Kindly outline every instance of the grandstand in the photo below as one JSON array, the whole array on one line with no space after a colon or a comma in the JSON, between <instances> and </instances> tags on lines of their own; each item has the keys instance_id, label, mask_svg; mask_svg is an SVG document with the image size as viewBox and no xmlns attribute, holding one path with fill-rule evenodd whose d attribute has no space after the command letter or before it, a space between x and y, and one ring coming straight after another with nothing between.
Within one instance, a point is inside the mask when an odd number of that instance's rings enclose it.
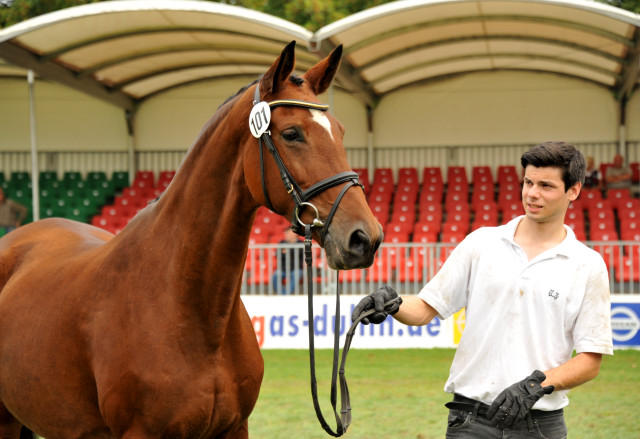
<instances>
[{"instance_id":1,"label":"grandstand","mask_svg":"<svg viewBox=\"0 0 640 439\"><path fill-rule=\"evenodd\" d=\"M371 176L367 168L355 168L364 186L369 205L385 231L385 241L372 268L342 273L342 281L347 289L355 292L382 283L396 282L399 288L414 291L435 274L455 245L469 233L480 227L501 225L524 212L521 202L521 177L514 165L486 166L477 165L468 170L465 166L375 168ZM160 196L175 175L175 170L155 171L136 171L131 182L127 171L89 171L84 174L79 171L41 171L38 179L41 218L62 217L92 224L114 233L121 231L132 218L151 201ZM600 252L609 268L612 287L616 292L640 292L640 194L627 190L602 191L585 189L578 200L571 205L565 220L579 239ZM287 223L285 219L265 208L259 208L250 237L251 250L247 259L244 287L247 293L270 293L271 274L277 269L276 247L281 240ZM9 197L29 207L28 221L31 221L32 190L31 175L25 171L13 171L7 176L0 171L0 185ZM334 282L321 253L316 247L315 263L318 282L326 286ZM634 187L640 183L639 162L632 163Z\"/></svg>"}]
</instances>

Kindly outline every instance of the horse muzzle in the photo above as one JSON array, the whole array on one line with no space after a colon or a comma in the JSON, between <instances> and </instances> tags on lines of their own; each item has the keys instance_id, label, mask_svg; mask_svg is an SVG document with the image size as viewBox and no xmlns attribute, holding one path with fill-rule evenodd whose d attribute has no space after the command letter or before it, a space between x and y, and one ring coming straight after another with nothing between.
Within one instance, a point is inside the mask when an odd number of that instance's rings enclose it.
<instances>
[{"instance_id":1,"label":"horse muzzle","mask_svg":"<svg viewBox=\"0 0 640 439\"><path fill-rule=\"evenodd\" d=\"M371 266L374 260L375 254L381 243L383 238L382 228L377 224L378 230L372 230L361 225L356 225L351 229L345 233L340 233L338 228L332 228L326 236L324 246L327 257L327 261L330 268L338 270L343 270L365 268Z\"/></svg>"}]
</instances>

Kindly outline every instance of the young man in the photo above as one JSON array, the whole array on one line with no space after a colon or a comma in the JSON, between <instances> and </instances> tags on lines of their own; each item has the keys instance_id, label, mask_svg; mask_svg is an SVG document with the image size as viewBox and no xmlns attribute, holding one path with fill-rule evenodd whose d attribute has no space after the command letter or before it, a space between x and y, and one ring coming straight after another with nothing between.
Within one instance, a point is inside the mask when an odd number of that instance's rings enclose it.
<instances>
[{"instance_id":1,"label":"young man","mask_svg":"<svg viewBox=\"0 0 640 439\"><path fill-rule=\"evenodd\" d=\"M444 320L466 306L466 325L444 390L454 394L449 413L447 438L566 438L567 432L562 409L568 405L567 391L592 379L598 374L602 355L612 355L609 285L607 269L600 255L577 241L571 229L563 224L568 205L578 197L585 174L585 158L573 145L561 142L547 142L534 147L522 155L521 163L525 171L522 193L525 214L503 226L482 228L470 234L456 248L436 276L415 296L404 296L400 304L385 310L383 304L397 297L396 291L386 286L364 298L354 309L352 320L368 309L377 310L364 322L381 323L389 313L406 325L425 325L438 316Z\"/></svg>"}]
</instances>

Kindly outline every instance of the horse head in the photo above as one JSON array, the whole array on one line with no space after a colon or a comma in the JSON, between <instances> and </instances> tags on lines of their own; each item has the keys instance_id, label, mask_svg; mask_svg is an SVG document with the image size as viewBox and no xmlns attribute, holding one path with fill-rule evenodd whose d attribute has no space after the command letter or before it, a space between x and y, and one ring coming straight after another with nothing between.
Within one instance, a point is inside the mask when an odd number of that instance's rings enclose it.
<instances>
[{"instance_id":1,"label":"horse head","mask_svg":"<svg viewBox=\"0 0 640 439\"><path fill-rule=\"evenodd\" d=\"M247 141L254 145L244 148L245 179L255 201L290 220L295 230L306 224L313 224L313 238L325 248L329 265L337 269L363 268L371 265L376 251L382 239L382 229L369 208L355 173L350 170L343 144L344 127L316 97L329 87L339 67L342 51L341 45L301 76L292 75L295 59L295 42L291 42L254 87L250 87L246 94L252 97L252 112L248 122L253 134Z\"/></svg>"}]
</instances>

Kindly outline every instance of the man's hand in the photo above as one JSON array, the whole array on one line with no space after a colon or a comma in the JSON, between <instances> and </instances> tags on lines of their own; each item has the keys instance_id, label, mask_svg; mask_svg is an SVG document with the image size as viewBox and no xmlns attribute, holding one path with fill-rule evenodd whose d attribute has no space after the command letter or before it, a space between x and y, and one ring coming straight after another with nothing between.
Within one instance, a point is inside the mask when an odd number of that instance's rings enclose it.
<instances>
[{"instance_id":1,"label":"man's hand","mask_svg":"<svg viewBox=\"0 0 640 439\"><path fill-rule=\"evenodd\" d=\"M403 300L398 295L394 289L389 286L383 286L383 287L374 292L362 299L354 309L352 315L352 322L356 321L361 314L373 309L375 309L375 312L361 321L364 325L371 323L377 324L381 323L386 319L387 315L393 315L397 313ZM385 303L393 300L396 299L394 303L389 305L385 309Z\"/></svg>"},{"instance_id":2,"label":"man's hand","mask_svg":"<svg viewBox=\"0 0 640 439\"><path fill-rule=\"evenodd\" d=\"M523 380L512 385L501 392L492 403L487 412L486 416L496 427L503 428L515 427L522 422L533 406L540 398L546 394L550 394L554 391L554 386L549 386L542 388L541 383L547 378L543 372L536 370L529 376Z\"/></svg>"}]
</instances>

